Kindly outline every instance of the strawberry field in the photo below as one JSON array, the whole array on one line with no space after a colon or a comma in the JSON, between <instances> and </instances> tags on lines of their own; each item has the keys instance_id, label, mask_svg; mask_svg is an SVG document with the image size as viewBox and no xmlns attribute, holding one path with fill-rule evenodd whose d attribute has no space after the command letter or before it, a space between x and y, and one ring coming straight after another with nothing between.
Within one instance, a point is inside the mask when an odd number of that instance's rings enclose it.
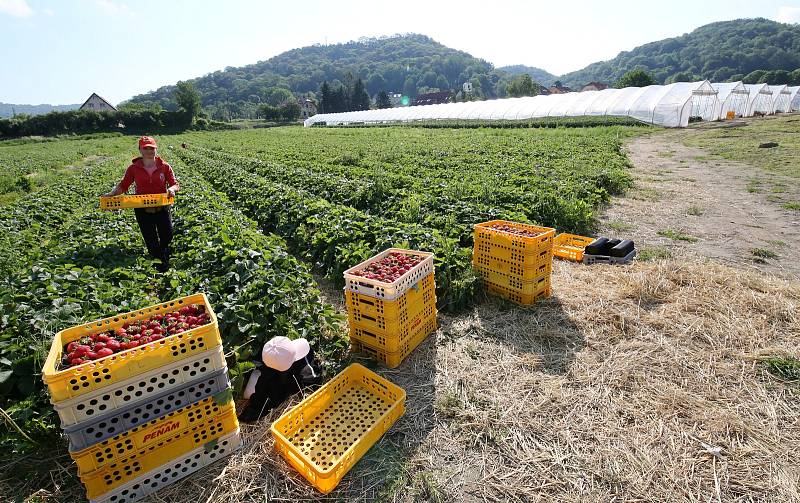
<instances>
[{"instance_id":1,"label":"strawberry field","mask_svg":"<svg viewBox=\"0 0 800 503\"><path fill-rule=\"evenodd\" d=\"M96 196L111 189L136 151L134 137L111 137L0 145L0 406L5 426L0 441L5 449L18 453L56 436L59 427L39 374L53 334L69 326L201 291L207 294L217 316L234 379L265 341L276 335L307 336L331 370L347 363L347 343L339 314L323 302L316 282L325 278L340 287L344 270L391 246L434 251L439 309L452 312L469 309L479 286L471 267L472 224L492 219L506 219L557 227L561 231L583 233L592 230L597 207L631 184L620 139L638 130L618 126L584 129L457 129L375 128L321 129L281 128L159 137L160 155L171 163L183 187L173 211L175 231L172 267L165 275L154 271L131 212L100 212Z\"/></svg>"}]
</instances>

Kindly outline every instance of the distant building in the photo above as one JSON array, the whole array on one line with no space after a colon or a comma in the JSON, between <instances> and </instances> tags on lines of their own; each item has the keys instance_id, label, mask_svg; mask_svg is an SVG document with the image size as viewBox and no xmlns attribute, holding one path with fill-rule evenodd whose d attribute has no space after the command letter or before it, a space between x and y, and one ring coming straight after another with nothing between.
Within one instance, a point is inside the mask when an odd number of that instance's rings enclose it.
<instances>
[{"instance_id":1,"label":"distant building","mask_svg":"<svg viewBox=\"0 0 800 503\"><path fill-rule=\"evenodd\" d=\"M117 111L117 109L106 100L95 93L92 93L88 99L80 106L79 110L106 111Z\"/></svg>"},{"instance_id":2,"label":"distant building","mask_svg":"<svg viewBox=\"0 0 800 503\"><path fill-rule=\"evenodd\" d=\"M316 105L314 101L308 98L301 98L297 100L300 106L301 114L301 119L305 120L306 119L317 114L317 109Z\"/></svg>"},{"instance_id":3,"label":"distant building","mask_svg":"<svg viewBox=\"0 0 800 503\"><path fill-rule=\"evenodd\" d=\"M549 94L562 94L572 92L572 90L568 87L561 85L553 85L548 88Z\"/></svg>"},{"instance_id":4,"label":"distant building","mask_svg":"<svg viewBox=\"0 0 800 503\"><path fill-rule=\"evenodd\" d=\"M393 108L403 106L402 100L403 96L401 93L394 93L390 92L388 94L391 105Z\"/></svg>"},{"instance_id":5,"label":"distant building","mask_svg":"<svg viewBox=\"0 0 800 503\"><path fill-rule=\"evenodd\" d=\"M610 86L599 82L593 82L588 83L581 88L580 92L589 91L601 91L606 89Z\"/></svg>"},{"instance_id":6,"label":"distant building","mask_svg":"<svg viewBox=\"0 0 800 503\"><path fill-rule=\"evenodd\" d=\"M439 92L425 93L417 96L413 103L414 106L421 105L426 105L447 103L452 101L453 95L451 91L441 91Z\"/></svg>"}]
</instances>

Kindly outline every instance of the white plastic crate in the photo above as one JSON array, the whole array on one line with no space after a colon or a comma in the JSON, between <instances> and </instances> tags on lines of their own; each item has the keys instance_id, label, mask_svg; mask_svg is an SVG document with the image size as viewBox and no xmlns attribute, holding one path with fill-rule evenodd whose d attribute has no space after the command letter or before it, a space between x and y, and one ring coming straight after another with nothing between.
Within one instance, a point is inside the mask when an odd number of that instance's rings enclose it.
<instances>
[{"instance_id":1,"label":"white plastic crate","mask_svg":"<svg viewBox=\"0 0 800 503\"><path fill-rule=\"evenodd\" d=\"M176 389L164 392L143 403L133 403L113 412L113 414L77 424L66 428L64 432L68 436L70 443L69 452L78 452L90 446L114 437L134 428L139 427L179 409L226 390L230 385L227 374L227 367L206 376L202 377Z\"/></svg>"},{"instance_id":2,"label":"white plastic crate","mask_svg":"<svg viewBox=\"0 0 800 503\"><path fill-rule=\"evenodd\" d=\"M345 288L351 291L386 300L395 300L425 277L434 272L433 253L395 248L390 248L345 271L344 276L346 284ZM392 283L385 283L375 280L353 275L353 272L364 268L370 264L380 260L394 252L425 257L422 261Z\"/></svg>"},{"instance_id":3,"label":"white plastic crate","mask_svg":"<svg viewBox=\"0 0 800 503\"><path fill-rule=\"evenodd\" d=\"M97 391L53 404L56 411L61 419L61 426L65 429L70 426L100 417L108 417L116 410L131 404L144 402L160 394L202 377L210 375L226 367L222 346L216 348L153 370L121 382L117 385L97 390Z\"/></svg>"},{"instance_id":4,"label":"white plastic crate","mask_svg":"<svg viewBox=\"0 0 800 503\"><path fill-rule=\"evenodd\" d=\"M234 433L224 436L201 447L177 457L155 469L90 501L90 503L130 503L138 500L174 482L191 474L232 453L241 446L241 440L238 428Z\"/></svg>"}]
</instances>

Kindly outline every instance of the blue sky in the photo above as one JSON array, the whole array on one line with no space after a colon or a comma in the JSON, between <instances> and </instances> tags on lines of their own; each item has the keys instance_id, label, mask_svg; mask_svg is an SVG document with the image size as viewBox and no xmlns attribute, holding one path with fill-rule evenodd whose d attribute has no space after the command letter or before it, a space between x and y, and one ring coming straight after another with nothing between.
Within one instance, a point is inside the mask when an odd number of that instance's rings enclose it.
<instances>
[{"instance_id":1,"label":"blue sky","mask_svg":"<svg viewBox=\"0 0 800 503\"><path fill-rule=\"evenodd\" d=\"M307 1L300 2L151 0L0 0L0 102L36 104L81 103L94 91L115 104L134 95L231 66L240 66L264 60L289 49L319 43L337 43L362 37L411 32L426 34L446 45L468 52L498 65L527 64L560 74L581 68L595 61L613 58L619 52L655 40L680 35L709 22L748 17L764 17L785 22L800 22L800 0L625 0L545 2L503 1L459 2L407 1L403 2Z\"/></svg>"}]
</instances>

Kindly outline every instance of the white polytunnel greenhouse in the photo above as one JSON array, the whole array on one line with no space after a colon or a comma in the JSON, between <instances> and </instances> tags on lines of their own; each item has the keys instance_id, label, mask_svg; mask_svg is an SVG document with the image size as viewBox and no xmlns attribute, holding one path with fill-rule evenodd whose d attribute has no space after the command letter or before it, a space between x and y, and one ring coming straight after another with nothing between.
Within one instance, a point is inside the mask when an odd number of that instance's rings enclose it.
<instances>
[{"instance_id":1,"label":"white polytunnel greenhouse","mask_svg":"<svg viewBox=\"0 0 800 503\"><path fill-rule=\"evenodd\" d=\"M800 86L794 86L787 89L790 91L790 111L794 112L795 111L800 111Z\"/></svg>"},{"instance_id":2,"label":"white polytunnel greenhouse","mask_svg":"<svg viewBox=\"0 0 800 503\"><path fill-rule=\"evenodd\" d=\"M766 84L748 86L740 82L715 84L705 81L685 82L662 85L545 95L527 97L401 107L336 113L317 114L303 121L305 126L324 125L381 124L423 121L466 121L521 120L568 117L603 116L629 117L645 123L667 127L686 127L691 120L716 120L727 117L728 111L733 111L735 116L749 116L755 113L773 113L779 95L783 109L788 109L792 96L785 85L774 97L773 92Z\"/></svg>"},{"instance_id":3,"label":"white polytunnel greenhouse","mask_svg":"<svg viewBox=\"0 0 800 503\"><path fill-rule=\"evenodd\" d=\"M716 115L720 119L726 119L730 111L734 117L740 117L745 115L747 111L749 92L741 81L729 83L712 83L713 89L717 91L717 97L719 113Z\"/></svg>"},{"instance_id":4,"label":"white polytunnel greenhouse","mask_svg":"<svg viewBox=\"0 0 800 503\"><path fill-rule=\"evenodd\" d=\"M767 84L744 84L749 93L747 114L746 112L745 117L750 117L757 114L770 114L773 110L773 101L772 94Z\"/></svg>"},{"instance_id":5,"label":"white polytunnel greenhouse","mask_svg":"<svg viewBox=\"0 0 800 503\"><path fill-rule=\"evenodd\" d=\"M779 85L773 86L769 85L768 88L772 94L773 100L773 104L772 113L785 112L790 111L791 96L787 85Z\"/></svg>"}]
</instances>

